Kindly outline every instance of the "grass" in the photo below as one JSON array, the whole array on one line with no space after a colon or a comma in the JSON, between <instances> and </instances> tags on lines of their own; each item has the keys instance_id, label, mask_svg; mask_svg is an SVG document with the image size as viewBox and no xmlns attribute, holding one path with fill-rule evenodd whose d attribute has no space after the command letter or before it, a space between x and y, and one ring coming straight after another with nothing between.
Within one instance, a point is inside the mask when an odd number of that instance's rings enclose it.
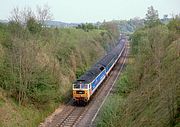
<instances>
[{"instance_id":1,"label":"grass","mask_svg":"<svg viewBox=\"0 0 180 127\"><path fill-rule=\"evenodd\" d=\"M126 101L126 97L127 97L129 92L126 91L130 91L131 87L128 84L127 74L125 71L120 77L115 86L115 91L111 94L110 95L107 99L100 112L100 114L97 119L96 122L96 126L99 127L121 127L120 123L116 120L121 119L122 119L123 106L124 106Z\"/></svg>"},{"instance_id":2,"label":"grass","mask_svg":"<svg viewBox=\"0 0 180 127\"><path fill-rule=\"evenodd\" d=\"M121 113L120 105L122 105L123 101L123 97L121 97L118 95L110 95L106 101L106 103L102 108L100 112L100 116L97 119L98 122L96 126L99 127L104 127L108 126L109 127L118 126L118 122L116 120L120 118L121 118L120 111Z\"/></svg>"},{"instance_id":3,"label":"grass","mask_svg":"<svg viewBox=\"0 0 180 127\"><path fill-rule=\"evenodd\" d=\"M7 96L1 94L0 99L1 100L0 103L0 126L3 127L36 127L39 123L43 121L46 116L49 115L50 112L54 111L54 110L57 105L58 104L50 104L49 108L45 110L39 109L38 109L33 105L29 105L23 106L18 105L17 102L10 98L7 98ZM0 93L4 93L3 89L2 91L1 89Z\"/></svg>"}]
</instances>

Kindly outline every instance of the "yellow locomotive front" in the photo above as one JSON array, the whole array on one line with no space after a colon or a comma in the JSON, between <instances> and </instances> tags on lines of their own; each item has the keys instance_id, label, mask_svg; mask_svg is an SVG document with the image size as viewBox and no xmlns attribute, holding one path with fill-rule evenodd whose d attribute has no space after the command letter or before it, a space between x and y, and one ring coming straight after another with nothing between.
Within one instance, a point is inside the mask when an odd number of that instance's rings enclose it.
<instances>
[{"instance_id":1,"label":"yellow locomotive front","mask_svg":"<svg viewBox=\"0 0 180 127\"><path fill-rule=\"evenodd\" d=\"M90 98L90 85L89 84L85 84L81 81L78 81L74 83L73 86L73 99L78 102L79 101L81 101L88 102Z\"/></svg>"}]
</instances>

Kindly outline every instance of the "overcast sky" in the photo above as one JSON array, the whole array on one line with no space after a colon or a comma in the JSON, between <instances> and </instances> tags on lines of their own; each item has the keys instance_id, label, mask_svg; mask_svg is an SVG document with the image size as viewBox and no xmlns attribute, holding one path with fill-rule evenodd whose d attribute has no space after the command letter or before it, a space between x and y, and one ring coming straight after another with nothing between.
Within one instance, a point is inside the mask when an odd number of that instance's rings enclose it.
<instances>
[{"instance_id":1,"label":"overcast sky","mask_svg":"<svg viewBox=\"0 0 180 127\"><path fill-rule=\"evenodd\" d=\"M10 15L10 13L14 7L24 8L25 7L29 7L33 9L35 9L37 5L42 6L46 4L51 8L51 11L53 15L53 20L56 20L66 22L74 22L78 23L83 22L95 22L100 21L101 23L104 19L107 21L111 20L128 19L136 17L139 17L144 18L147 11L147 7L151 6L151 5L159 12L159 16L161 17L165 14L167 14L170 16L173 14L180 14L180 0L0 0L0 19L7 19Z\"/></svg>"}]
</instances>

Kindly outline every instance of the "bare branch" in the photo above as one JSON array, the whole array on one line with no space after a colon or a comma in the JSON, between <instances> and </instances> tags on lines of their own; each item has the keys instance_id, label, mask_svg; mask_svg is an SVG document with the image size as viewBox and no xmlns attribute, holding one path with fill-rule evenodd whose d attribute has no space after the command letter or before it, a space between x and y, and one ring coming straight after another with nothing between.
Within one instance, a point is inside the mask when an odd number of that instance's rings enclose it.
<instances>
[{"instance_id":1,"label":"bare branch","mask_svg":"<svg viewBox=\"0 0 180 127\"><path fill-rule=\"evenodd\" d=\"M48 5L44 5L44 7L41 7L37 6L37 17L38 21L44 25L45 21L50 20L52 19L52 15L50 11L50 7Z\"/></svg>"}]
</instances>

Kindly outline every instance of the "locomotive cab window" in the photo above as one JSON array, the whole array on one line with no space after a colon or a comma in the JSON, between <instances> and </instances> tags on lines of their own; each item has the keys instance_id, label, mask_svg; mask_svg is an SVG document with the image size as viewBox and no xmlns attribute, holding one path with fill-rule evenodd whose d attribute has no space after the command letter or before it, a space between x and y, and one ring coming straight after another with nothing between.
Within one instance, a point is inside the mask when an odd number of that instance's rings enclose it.
<instances>
[{"instance_id":1,"label":"locomotive cab window","mask_svg":"<svg viewBox=\"0 0 180 127\"><path fill-rule=\"evenodd\" d=\"M74 84L74 88L77 89L79 89L80 88L80 84Z\"/></svg>"},{"instance_id":2,"label":"locomotive cab window","mask_svg":"<svg viewBox=\"0 0 180 127\"><path fill-rule=\"evenodd\" d=\"M81 89L88 89L88 84L82 84L81 87Z\"/></svg>"}]
</instances>

